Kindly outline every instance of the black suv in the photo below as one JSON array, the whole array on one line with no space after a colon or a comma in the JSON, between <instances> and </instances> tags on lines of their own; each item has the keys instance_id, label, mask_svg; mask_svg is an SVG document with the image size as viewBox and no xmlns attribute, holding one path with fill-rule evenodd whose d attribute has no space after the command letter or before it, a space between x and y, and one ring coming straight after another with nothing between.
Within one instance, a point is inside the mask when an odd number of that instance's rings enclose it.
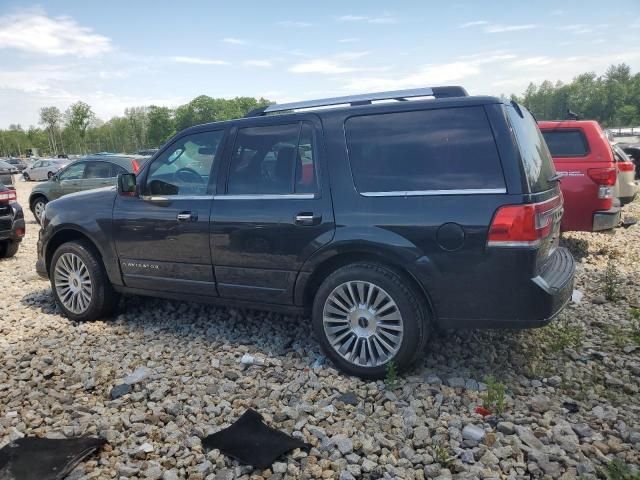
<instances>
[{"instance_id":1,"label":"black suv","mask_svg":"<svg viewBox=\"0 0 640 480\"><path fill-rule=\"evenodd\" d=\"M518 104L491 97L469 97L461 87L436 87L271 106L251 112L246 118L192 127L176 135L144 166L139 175L120 175L117 187L70 195L47 204L39 245L38 272L50 278L55 298L63 313L73 320L92 320L108 314L119 292L310 313L314 330L326 353L343 371L368 378L381 378L390 360L403 370L422 352L431 327L532 327L544 325L562 309L572 294L574 263L570 253L557 245L563 206L560 190L548 149L531 114Z\"/></svg>"}]
</instances>

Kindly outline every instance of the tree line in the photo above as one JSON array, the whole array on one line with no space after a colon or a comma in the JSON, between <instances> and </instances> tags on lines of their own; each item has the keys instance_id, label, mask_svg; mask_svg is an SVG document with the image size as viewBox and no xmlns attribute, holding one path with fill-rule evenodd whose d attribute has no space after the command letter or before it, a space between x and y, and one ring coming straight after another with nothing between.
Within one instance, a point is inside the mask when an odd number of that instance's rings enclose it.
<instances>
[{"instance_id":1,"label":"tree line","mask_svg":"<svg viewBox=\"0 0 640 480\"><path fill-rule=\"evenodd\" d=\"M143 149L159 147L174 134L185 128L198 124L241 117L254 108L272 103L265 98L241 97L230 99L213 98L202 95L174 109L156 105L126 108L123 116L118 116L104 122L97 118L89 105L80 101L73 104L63 113L56 106L42 107L40 112L39 127L31 126L26 130L16 124L10 125L8 129L0 131L0 156L18 156L26 154L28 148L38 148L40 155L79 154L104 151L133 153ZM595 119L605 127L640 126L640 73L633 74L627 64L610 65L604 75L599 76L592 72L584 73L576 77L569 83L544 81L539 85L531 83L521 96L514 95L510 97L526 106L539 120L556 119L566 119L570 111L583 119Z\"/></svg>"},{"instance_id":2,"label":"tree line","mask_svg":"<svg viewBox=\"0 0 640 480\"><path fill-rule=\"evenodd\" d=\"M140 150L159 147L176 133L190 126L241 117L253 109L273 103L263 98L239 97L231 99L213 98L202 95L174 109L156 105L126 108L123 116L116 116L105 122L97 118L91 107L81 100L73 104L64 112L54 106L44 107L40 110L39 127L31 125L27 130L18 124L11 124L7 130L0 130L0 156L19 156L26 155L28 149L36 148L41 156L68 154L83 154L101 152L121 152L134 153Z\"/></svg>"}]
</instances>

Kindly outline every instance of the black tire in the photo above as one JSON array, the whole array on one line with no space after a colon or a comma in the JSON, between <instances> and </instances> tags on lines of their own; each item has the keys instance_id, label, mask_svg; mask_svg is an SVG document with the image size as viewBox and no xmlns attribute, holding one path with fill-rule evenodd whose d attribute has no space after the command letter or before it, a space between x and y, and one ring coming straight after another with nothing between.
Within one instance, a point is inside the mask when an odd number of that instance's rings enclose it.
<instances>
[{"instance_id":1,"label":"black tire","mask_svg":"<svg viewBox=\"0 0 640 480\"><path fill-rule=\"evenodd\" d=\"M385 377L389 362L393 361L398 372L406 371L423 352L427 341L430 324L426 306L422 297L405 278L390 268L372 263L354 263L342 267L330 274L322 283L315 295L312 312L312 320L314 332L318 339L324 352L340 370L348 374L367 379L380 379ZM342 357L331 345L323 324L323 315L326 301L334 290L348 281L368 282L383 290L395 303L401 315L404 332L398 350L393 356L374 366L364 366L353 363Z\"/></svg>"},{"instance_id":2,"label":"black tire","mask_svg":"<svg viewBox=\"0 0 640 480\"><path fill-rule=\"evenodd\" d=\"M51 179L53 177L54 173L52 172L48 172L47 177L49 179Z\"/></svg>"},{"instance_id":3,"label":"black tire","mask_svg":"<svg viewBox=\"0 0 640 480\"><path fill-rule=\"evenodd\" d=\"M0 243L0 258L8 258L13 257L17 253L19 248L20 242L11 240L6 240L1 242Z\"/></svg>"},{"instance_id":4,"label":"black tire","mask_svg":"<svg viewBox=\"0 0 640 480\"><path fill-rule=\"evenodd\" d=\"M41 216L43 212L44 214L44 208L48 202L46 198L41 196L39 196L33 201L31 206L31 210L37 222L37 223L41 224L42 222ZM42 208L40 217L37 213L39 211L39 207L38 209L39 204L42 204Z\"/></svg>"},{"instance_id":5,"label":"black tire","mask_svg":"<svg viewBox=\"0 0 640 480\"><path fill-rule=\"evenodd\" d=\"M24 180L26 181L30 181L30 177L28 173L24 172L23 175Z\"/></svg>"},{"instance_id":6,"label":"black tire","mask_svg":"<svg viewBox=\"0 0 640 480\"><path fill-rule=\"evenodd\" d=\"M58 306L65 316L75 321L90 321L108 317L116 307L119 298L109 280L100 256L93 245L83 239L65 243L58 247L52 258L50 270L50 278L53 295ZM83 262L87 269L91 284L91 297L87 307L82 312L74 312L67 307L60 298L55 283L56 276L55 274L60 258L67 253L75 255Z\"/></svg>"}]
</instances>

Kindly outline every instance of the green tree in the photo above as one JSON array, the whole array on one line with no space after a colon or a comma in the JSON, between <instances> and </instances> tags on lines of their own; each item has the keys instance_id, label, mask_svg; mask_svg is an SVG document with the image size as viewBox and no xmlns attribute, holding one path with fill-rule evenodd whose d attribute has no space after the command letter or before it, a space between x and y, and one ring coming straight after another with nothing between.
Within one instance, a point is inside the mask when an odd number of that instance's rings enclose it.
<instances>
[{"instance_id":1,"label":"green tree","mask_svg":"<svg viewBox=\"0 0 640 480\"><path fill-rule=\"evenodd\" d=\"M91 124L95 117L95 115L90 106L82 101L78 101L70 106L65 113L65 119L67 128L69 128L80 144L83 153L87 153L86 138L87 130Z\"/></svg>"},{"instance_id":2,"label":"green tree","mask_svg":"<svg viewBox=\"0 0 640 480\"><path fill-rule=\"evenodd\" d=\"M62 114L58 108L54 106L49 107L43 107L40 111L40 124L44 125L47 132L48 138L49 148L56 156L58 153L58 140L59 136L58 133L59 127L62 121Z\"/></svg>"},{"instance_id":3,"label":"green tree","mask_svg":"<svg viewBox=\"0 0 640 480\"><path fill-rule=\"evenodd\" d=\"M174 133L174 125L172 117L172 112L170 108L152 105L148 109L147 115L148 125L148 130L147 135L149 146L154 147L158 147L165 143Z\"/></svg>"}]
</instances>

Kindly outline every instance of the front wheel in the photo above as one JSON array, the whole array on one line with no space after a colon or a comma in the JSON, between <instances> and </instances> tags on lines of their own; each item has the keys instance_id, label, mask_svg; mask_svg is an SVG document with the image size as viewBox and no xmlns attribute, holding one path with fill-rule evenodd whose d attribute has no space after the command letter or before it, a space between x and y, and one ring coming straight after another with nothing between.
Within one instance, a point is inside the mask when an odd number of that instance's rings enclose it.
<instances>
[{"instance_id":1,"label":"front wheel","mask_svg":"<svg viewBox=\"0 0 640 480\"><path fill-rule=\"evenodd\" d=\"M51 179L54 175L54 173L52 172L48 172L47 177L49 179Z\"/></svg>"},{"instance_id":2,"label":"front wheel","mask_svg":"<svg viewBox=\"0 0 640 480\"><path fill-rule=\"evenodd\" d=\"M76 321L86 321L99 319L109 315L117 303L117 297L109 280L98 253L92 245L85 241L80 240L62 244L54 253L51 264L50 275L53 295L58 306L67 317Z\"/></svg>"},{"instance_id":3,"label":"front wheel","mask_svg":"<svg viewBox=\"0 0 640 480\"><path fill-rule=\"evenodd\" d=\"M24 180L26 181L30 181L30 177L28 173L24 172L23 175Z\"/></svg>"},{"instance_id":4,"label":"front wheel","mask_svg":"<svg viewBox=\"0 0 640 480\"><path fill-rule=\"evenodd\" d=\"M398 371L406 370L422 352L427 339L428 317L424 303L410 283L395 271L381 265L365 263L346 265L337 270L326 278L319 288L314 301L312 318L314 330L326 355L345 373L369 379L379 379L384 377L392 361Z\"/></svg>"},{"instance_id":5,"label":"front wheel","mask_svg":"<svg viewBox=\"0 0 640 480\"><path fill-rule=\"evenodd\" d=\"M47 201L44 198L40 197L33 202L32 212L33 211L35 217L37 222L40 224L42 223L42 217L44 213Z\"/></svg>"}]
</instances>

